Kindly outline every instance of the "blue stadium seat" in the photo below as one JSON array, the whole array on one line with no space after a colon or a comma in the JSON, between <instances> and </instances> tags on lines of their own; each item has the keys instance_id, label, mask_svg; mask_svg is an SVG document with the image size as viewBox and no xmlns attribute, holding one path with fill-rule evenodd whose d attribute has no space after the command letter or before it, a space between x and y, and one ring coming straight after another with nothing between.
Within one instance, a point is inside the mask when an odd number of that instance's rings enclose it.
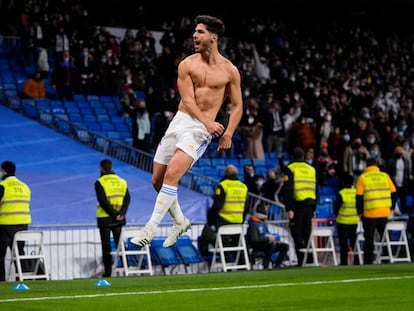
<instances>
[{"instance_id":1,"label":"blue stadium seat","mask_svg":"<svg viewBox=\"0 0 414 311\"><path fill-rule=\"evenodd\" d=\"M103 108L103 106L102 102L98 99L96 100L88 100L89 102L90 107L95 108Z\"/></svg>"},{"instance_id":2,"label":"blue stadium seat","mask_svg":"<svg viewBox=\"0 0 414 311\"><path fill-rule=\"evenodd\" d=\"M39 99L37 100L36 101L36 106L40 109L48 111L51 111L51 108L50 103L48 99Z\"/></svg>"},{"instance_id":3,"label":"blue stadium seat","mask_svg":"<svg viewBox=\"0 0 414 311\"><path fill-rule=\"evenodd\" d=\"M99 114L97 115L96 115L98 123L99 122L109 122L110 124L110 119L109 115L105 114Z\"/></svg>"},{"instance_id":4,"label":"blue stadium seat","mask_svg":"<svg viewBox=\"0 0 414 311\"><path fill-rule=\"evenodd\" d=\"M40 116L40 114L38 110L35 106L29 105L23 105L23 109L26 116L33 119L38 119Z\"/></svg>"},{"instance_id":5,"label":"blue stadium seat","mask_svg":"<svg viewBox=\"0 0 414 311\"><path fill-rule=\"evenodd\" d=\"M199 166L193 166L191 169L191 171L197 173L201 175L205 175L204 169L206 168Z\"/></svg>"},{"instance_id":6,"label":"blue stadium seat","mask_svg":"<svg viewBox=\"0 0 414 311\"><path fill-rule=\"evenodd\" d=\"M74 94L73 98L75 99L73 100L77 102L82 101L86 101L86 99L84 95L82 94Z\"/></svg>"},{"instance_id":7,"label":"blue stadium seat","mask_svg":"<svg viewBox=\"0 0 414 311\"><path fill-rule=\"evenodd\" d=\"M104 131L115 131L115 129L114 124L113 124L110 122L97 122L101 125L101 129Z\"/></svg>"},{"instance_id":8,"label":"blue stadium seat","mask_svg":"<svg viewBox=\"0 0 414 311\"><path fill-rule=\"evenodd\" d=\"M82 122L84 121L82 115L78 113L72 113L68 114L69 116L69 120L72 122L77 123Z\"/></svg>"},{"instance_id":9,"label":"blue stadium seat","mask_svg":"<svg viewBox=\"0 0 414 311\"><path fill-rule=\"evenodd\" d=\"M204 260L200 253L198 249L194 246L192 241L188 235L183 235L179 237L175 246L178 254L180 256L181 260L185 265L189 265L193 264L202 263L204 262Z\"/></svg>"},{"instance_id":10,"label":"blue stadium seat","mask_svg":"<svg viewBox=\"0 0 414 311\"><path fill-rule=\"evenodd\" d=\"M120 132L128 132L126 133L130 134L130 130L128 126L129 125L127 125L123 123L112 123L114 127L114 129Z\"/></svg>"},{"instance_id":11,"label":"blue stadium seat","mask_svg":"<svg viewBox=\"0 0 414 311\"><path fill-rule=\"evenodd\" d=\"M240 167L244 167L246 165L252 165L253 163L254 162L250 159L240 159L239 161L239 165Z\"/></svg>"},{"instance_id":12,"label":"blue stadium seat","mask_svg":"<svg viewBox=\"0 0 414 311\"><path fill-rule=\"evenodd\" d=\"M215 167L221 167L226 165L225 160L224 158L212 158L211 161L211 165Z\"/></svg>"},{"instance_id":13,"label":"blue stadium seat","mask_svg":"<svg viewBox=\"0 0 414 311\"><path fill-rule=\"evenodd\" d=\"M91 113L84 113L81 109L81 112L80 112L83 116L84 121L88 124L91 123L97 123L97 119L95 115Z\"/></svg>"},{"instance_id":14,"label":"blue stadium seat","mask_svg":"<svg viewBox=\"0 0 414 311\"><path fill-rule=\"evenodd\" d=\"M74 106L75 107L70 106L66 106L65 109L66 113L70 114L74 114L75 113L80 114L80 111L78 107Z\"/></svg>"},{"instance_id":15,"label":"blue stadium seat","mask_svg":"<svg viewBox=\"0 0 414 311\"><path fill-rule=\"evenodd\" d=\"M165 274L167 274L167 268L174 268L179 265L183 264L179 256L176 251L175 246L171 247L163 247L162 245L166 237L155 236L150 245L150 249L152 262L153 266L161 266Z\"/></svg>"},{"instance_id":16,"label":"blue stadium seat","mask_svg":"<svg viewBox=\"0 0 414 311\"><path fill-rule=\"evenodd\" d=\"M107 102L111 102L113 101L112 96L105 95L101 95L99 98L102 103Z\"/></svg>"},{"instance_id":17,"label":"blue stadium seat","mask_svg":"<svg viewBox=\"0 0 414 311\"><path fill-rule=\"evenodd\" d=\"M121 116L111 116L111 122L115 124L118 123L125 124L127 123L124 123L124 118Z\"/></svg>"},{"instance_id":18,"label":"blue stadium seat","mask_svg":"<svg viewBox=\"0 0 414 311\"><path fill-rule=\"evenodd\" d=\"M237 167L239 167L239 160L236 158L230 158L225 160L226 164L226 166L229 165L233 165Z\"/></svg>"},{"instance_id":19,"label":"blue stadium seat","mask_svg":"<svg viewBox=\"0 0 414 311\"><path fill-rule=\"evenodd\" d=\"M200 167L209 167L213 166L211 164L211 160L212 159L203 157L199 159L198 160L195 164L195 166Z\"/></svg>"},{"instance_id":20,"label":"blue stadium seat","mask_svg":"<svg viewBox=\"0 0 414 311\"><path fill-rule=\"evenodd\" d=\"M100 101L99 98L99 96L97 95L87 95L86 98L86 100L90 102L91 101Z\"/></svg>"},{"instance_id":21,"label":"blue stadium seat","mask_svg":"<svg viewBox=\"0 0 414 311\"><path fill-rule=\"evenodd\" d=\"M257 159L253 159L252 162L255 167L261 167L259 166L266 167L266 162L265 160Z\"/></svg>"}]
</instances>

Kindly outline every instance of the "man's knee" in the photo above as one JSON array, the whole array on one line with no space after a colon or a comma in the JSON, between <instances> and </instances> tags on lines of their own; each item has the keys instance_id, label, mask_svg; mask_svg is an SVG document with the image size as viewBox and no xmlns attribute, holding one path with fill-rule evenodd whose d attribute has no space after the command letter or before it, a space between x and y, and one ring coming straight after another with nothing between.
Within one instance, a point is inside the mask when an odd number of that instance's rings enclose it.
<instances>
[{"instance_id":1,"label":"man's knee","mask_svg":"<svg viewBox=\"0 0 414 311\"><path fill-rule=\"evenodd\" d=\"M158 192L159 192L162 186L162 180L156 179L158 178L153 177L151 181L153 186L157 193Z\"/></svg>"}]
</instances>

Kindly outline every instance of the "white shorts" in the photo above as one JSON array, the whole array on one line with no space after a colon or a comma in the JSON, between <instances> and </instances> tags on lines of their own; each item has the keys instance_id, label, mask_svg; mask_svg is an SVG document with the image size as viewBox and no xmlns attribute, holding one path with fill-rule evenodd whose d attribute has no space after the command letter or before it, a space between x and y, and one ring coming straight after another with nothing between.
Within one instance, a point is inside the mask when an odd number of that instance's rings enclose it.
<instances>
[{"instance_id":1,"label":"white shorts","mask_svg":"<svg viewBox=\"0 0 414 311\"><path fill-rule=\"evenodd\" d=\"M154 162L166 165L169 163L177 148L182 150L194 159L193 163L199 159L204 153L211 142L212 138L203 124L198 120L185 113L178 111L170 123L166 131L157 148L154 158Z\"/></svg>"}]
</instances>

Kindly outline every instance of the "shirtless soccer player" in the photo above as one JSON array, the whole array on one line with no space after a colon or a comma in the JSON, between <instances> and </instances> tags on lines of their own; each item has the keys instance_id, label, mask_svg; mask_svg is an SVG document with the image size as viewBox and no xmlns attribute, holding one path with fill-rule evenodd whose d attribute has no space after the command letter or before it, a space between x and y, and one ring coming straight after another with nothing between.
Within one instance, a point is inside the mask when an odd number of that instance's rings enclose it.
<instances>
[{"instance_id":1,"label":"shirtless soccer player","mask_svg":"<svg viewBox=\"0 0 414 311\"><path fill-rule=\"evenodd\" d=\"M180 179L203 154L213 138L219 137L218 148L219 153L226 151L231 147L233 135L241 119L243 108L242 109L241 78L238 69L218 51L218 41L224 32L224 24L220 19L205 15L196 16L193 38L195 53L187 57L179 63L177 84L181 100L178 107L178 111L172 120L155 153L153 167L152 184L158 193L151 217L145 226L131 242L141 247L151 242L159 224L168 211L174 222L169 235L162 245L169 248L175 244L179 236L191 228L190 221L184 216L177 199L177 189ZM223 103L226 99L230 100L232 108L227 127L216 121L216 117Z\"/></svg>"}]
</instances>

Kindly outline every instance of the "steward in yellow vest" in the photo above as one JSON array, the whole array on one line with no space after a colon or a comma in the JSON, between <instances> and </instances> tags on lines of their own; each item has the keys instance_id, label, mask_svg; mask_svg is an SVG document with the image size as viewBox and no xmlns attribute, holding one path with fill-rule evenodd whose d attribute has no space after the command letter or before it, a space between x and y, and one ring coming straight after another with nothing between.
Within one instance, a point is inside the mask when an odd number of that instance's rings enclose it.
<instances>
[{"instance_id":1,"label":"steward in yellow vest","mask_svg":"<svg viewBox=\"0 0 414 311\"><path fill-rule=\"evenodd\" d=\"M353 186L354 178L352 175L345 175L343 178L343 188L339 190L336 196L333 207L336 218L338 237L340 248L340 265L348 265L348 253L349 249L354 247L357 234L357 227L359 220L359 216L356 209L356 190ZM355 260L358 256L354 256L354 264L359 264Z\"/></svg>"},{"instance_id":2,"label":"steward in yellow vest","mask_svg":"<svg viewBox=\"0 0 414 311\"><path fill-rule=\"evenodd\" d=\"M5 257L7 252L7 248L12 248L13 240L16 232L28 229L28 226L31 222L30 204L31 202L31 191L27 184L18 179L15 175L16 167L14 163L10 161L4 161L1 165L1 169L2 179L0 183L0 281L5 281ZM19 245L19 250L20 254L24 254L24 243ZM23 261L23 271L26 271L26 266Z\"/></svg>"},{"instance_id":3,"label":"steward in yellow vest","mask_svg":"<svg viewBox=\"0 0 414 311\"><path fill-rule=\"evenodd\" d=\"M392 210L394 210L397 199L397 195L396 188L390 177L387 173L380 171L376 161L373 157L367 160L367 166L363 172L358 178L356 184L356 205L358 214L362 215L362 219L364 230L365 245L364 250L364 264L373 264L374 240L374 236L376 229L382 237L387 222Z\"/></svg>"},{"instance_id":4,"label":"steward in yellow vest","mask_svg":"<svg viewBox=\"0 0 414 311\"><path fill-rule=\"evenodd\" d=\"M316 208L316 199L318 194L317 181L318 180L317 173L314 167L305 162L305 153L302 148L296 147L292 153L292 160L287 166L285 170L284 181L285 192L284 194L286 209L288 212L289 224L293 239L295 243L295 249L299 265L303 264L303 254L299 249L306 247L312 230L312 220L315 214Z\"/></svg>"},{"instance_id":5,"label":"steward in yellow vest","mask_svg":"<svg viewBox=\"0 0 414 311\"><path fill-rule=\"evenodd\" d=\"M229 224L243 224L247 213L246 202L248 191L247 185L238 179L238 170L236 166L232 165L228 165L225 169L224 176L217 186L213 198L213 204L207 211L207 222L204 227L200 239L200 247L203 255L208 255L208 250L209 244L214 245L216 238L218 227ZM237 245L238 241L236 237L230 237L223 242L225 246L232 246ZM225 257L230 256L230 252L227 252Z\"/></svg>"},{"instance_id":6,"label":"steward in yellow vest","mask_svg":"<svg viewBox=\"0 0 414 311\"><path fill-rule=\"evenodd\" d=\"M126 224L125 216L127 212L130 202L130 195L126 180L115 174L112 169L112 161L109 159L105 159L100 162L100 171L101 175L95 183L95 190L98 203L97 204L97 210L96 214L98 227L100 232L102 251L103 260L105 271L103 275L105 277L110 277L112 273L112 260L110 239L111 231L113 236L116 248L118 244L122 230L122 226Z\"/></svg>"},{"instance_id":7,"label":"steward in yellow vest","mask_svg":"<svg viewBox=\"0 0 414 311\"><path fill-rule=\"evenodd\" d=\"M215 191L213 206L211 208L211 212L216 216L211 216L216 219L216 225L218 226L226 224L235 223L243 224L247 212L245 208L248 190L247 185L238 179L238 169L232 165L228 165L225 169L225 174L223 178L219 183Z\"/></svg>"}]
</instances>

